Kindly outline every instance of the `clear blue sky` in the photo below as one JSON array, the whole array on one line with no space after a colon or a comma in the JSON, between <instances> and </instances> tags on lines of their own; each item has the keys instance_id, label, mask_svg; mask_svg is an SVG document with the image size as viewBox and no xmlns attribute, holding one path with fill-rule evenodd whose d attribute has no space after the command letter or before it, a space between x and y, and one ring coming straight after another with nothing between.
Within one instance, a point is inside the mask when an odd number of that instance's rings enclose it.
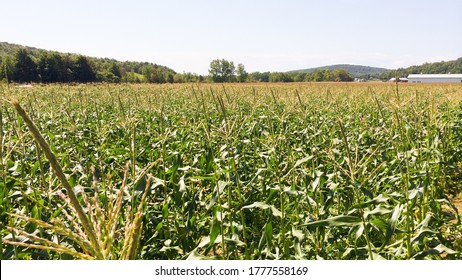
<instances>
[{"instance_id":1,"label":"clear blue sky","mask_svg":"<svg viewBox=\"0 0 462 280\"><path fill-rule=\"evenodd\" d=\"M211 59L223 58L244 64L248 71L283 71L342 63L367 65L380 67L395 68L462 57L462 0L318 0L314 1L308 0L222 0L172 0L154 1L130 0L125 1L93 0L65 1L51 0L0 0L0 41L65 52L74 52L90 56L114 58L120 60L147 61L167 66L178 72L193 72L206 75Z\"/></svg>"}]
</instances>

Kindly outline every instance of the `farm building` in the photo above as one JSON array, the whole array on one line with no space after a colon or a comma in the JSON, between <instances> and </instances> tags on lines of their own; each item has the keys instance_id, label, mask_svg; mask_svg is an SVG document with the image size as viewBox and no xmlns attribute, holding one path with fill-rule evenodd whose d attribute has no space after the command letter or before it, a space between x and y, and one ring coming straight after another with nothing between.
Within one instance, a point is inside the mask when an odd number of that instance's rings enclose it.
<instances>
[{"instance_id":1,"label":"farm building","mask_svg":"<svg viewBox=\"0 0 462 280\"><path fill-rule=\"evenodd\" d=\"M400 77L402 78L398 78L398 82L402 82L407 83L408 81L408 79L406 78ZM388 81L391 82L396 82L396 78L392 78Z\"/></svg>"},{"instance_id":2,"label":"farm building","mask_svg":"<svg viewBox=\"0 0 462 280\"><path fill-rule=\"evenodd\" d=\"M409 82L412 83L445 83L447 82L458 83L462 82L462 74L410 74L408 77Z\"/></svg>"}]
</instances>

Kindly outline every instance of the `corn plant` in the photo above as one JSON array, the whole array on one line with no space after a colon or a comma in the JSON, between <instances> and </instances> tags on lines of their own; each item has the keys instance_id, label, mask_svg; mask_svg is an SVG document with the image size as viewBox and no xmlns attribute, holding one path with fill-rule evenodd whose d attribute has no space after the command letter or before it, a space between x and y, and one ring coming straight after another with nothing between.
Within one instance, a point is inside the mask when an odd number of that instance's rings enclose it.
<instances>
[{"instance_id":1,"label":"corn plant","mask_svg":"<svg viewBox=\"0 0 462 280\"><path fill-rule=\"evenodd\" d=\"M460 194L462 162L462 90L459 84L429 85L302 83L300 84L76 85L37 86L33 88L3 88L3 99L17 98L29 113L28 118L16 102L4 102L0 110L2 178L0 182L3 257L7 259L296 259L460 259L462 230L457 198Z\"/></svg>"},{"instance_id":2,"label":"corn plant","mask_svg":"<svg viewBox=\"0 0 462 280\"><path fill-rule=\"evenodd\" d=\"M90 199L81 185L77 190L72 188L54 154L34 123L18 102L14 98L11 102L28 127L30 132L44 153L61 184L66 194L59 190L55 193L62 199L64 205L60 204L57 205L62 213L62 220L58 217L46 221L23 215L8 213L12 218L35 224L40 227L52 231L63 239L69 239L79 246L77 250L64 246L57 240L50 240L20 229L14 226L7 226L8 229L25 238L34 241L34 243L5 239L4 243L12 245L54 251L81 259L133 259L137 258L142 225L142 217L144 213L144 204L151 185L152 176L148 176L143 194L139 202L138 207L134 213L130 213L130 206L126 207L126 220L123 228L120 223L121 213L123 209L122 198L127 186L127 176L130 164L126 164L122 185L116 193L111 183L109 190L102 194L98 191L98 180L93 167L93 183L94 195ZM155 164L151 164L141 171L134 183L138 183ZM108 203L101 203L100 194L106 199ZM79 201L76 192L80 192L83 202ZM116 248L119 244L123 244L121 248Z\"/></svg>"}]
</instances>

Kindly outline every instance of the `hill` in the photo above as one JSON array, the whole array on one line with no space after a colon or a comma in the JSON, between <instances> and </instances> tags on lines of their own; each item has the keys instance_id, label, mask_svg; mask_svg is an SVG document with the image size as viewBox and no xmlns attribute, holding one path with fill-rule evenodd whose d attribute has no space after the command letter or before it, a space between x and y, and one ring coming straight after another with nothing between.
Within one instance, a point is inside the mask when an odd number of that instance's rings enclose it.
<instances>
[{"instance_id":1,"label":"hill","mask_svg":"<svg viewBox=\"0 0 462 280\"><path fill-rule=\"evenodd\" d=\"M13 55L18 51L21 49L26 49L31 55L35 56L39 56L40 53L47 50L32 47L24 46L21 45L4 42L0 42L0 57L2 57L6 55Z\"/></svg>"},{"instance_id":2,"label":"hill","mask_svg":"<svg viewBox=\"0 0 462 280\"><path fill-rule=\"evenodd\" d=\"M337 69L341 69L345 70L350 73L355 77L372 76L384 73L390 71L390 69L374 67L358 65L342 64L335 64L337 65L324 66L312 68L304 69L289 71L290 72L295 72L310 73L314 72L318 70L328 70L332 71Z\"/></svg>"},{"instance_id":3,"label":"hill","mask_svg":"<svg viewBox=\"0 0 462 280\"><path fill-rule=\"evenodd\" d=\"M0 81L6 77L4 71L8 71L7 75L9 80L20 82L43 82L47 83L52 82L152 82L156 83L173 82L176 72L168 67L147 62L119 61L114 59L90 57L78 54L64 53L4 42L0 42ZM28 68L27 79L23 70L17 72L18 56L22 52L23 63L29 63ZM81 78L82 64L89 64L85 69L85 78Z\"/></svg>"}]
</instances>

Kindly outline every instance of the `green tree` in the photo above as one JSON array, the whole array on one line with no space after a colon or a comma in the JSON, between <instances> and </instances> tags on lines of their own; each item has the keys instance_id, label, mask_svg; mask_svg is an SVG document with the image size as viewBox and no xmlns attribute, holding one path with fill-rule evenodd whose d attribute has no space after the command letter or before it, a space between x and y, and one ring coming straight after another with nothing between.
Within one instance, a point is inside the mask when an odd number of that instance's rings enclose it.
<instances>
[{"instance_id":1,"label":"green tree","mask_svg":"<svg viewBox=\"0 0 462 280\"><path fill-rule=\"evenodd\" d=\"M293 80L291 76L287 73L279 72L272 72L270 75L270 82L293 82Z\"/></svg>"},{"instance_id":2,"label":"green tree","mask_svg":"<svg viewBox=\"0 0 462 280\"><path fill-rule=\"evenodd\" d=\"M184 77L186 75L178 73L174 75L174 83L183 83L185 82Z\"/></svg>"},{"instance_id":3,"label":"green tree","mask_svg":"<svg viewBox=\"0 0 462 280\"><path fill-rule=\"evenodd\" d=\"M248 79L248 75L249 77L248 71L247 73L243 64L238 64L237 69L237 78L238 82L246 82Z\"/></svg>"},{"instance_id":4,"label":"green tree","mask_svg":"<svg viewBox=\"0 0 462 280\"><path fill-rule=\"evenodd\" d=\"M119 67L116 62L113 62L106 66L108 68L101 71L98 71L96 75L97 80L103 82L115 83L119 83L122 79L122 75Z\"/></svg>"},{"instance_id":5,"label":"green tree","mask_svg":"<svg viewBox=\"0 0 462 280\"><path fill-rule=\"evenodd\" d=\"M324 81L324 71L320 70L316 70L310 75L311 77L311 79L310 80L315 82L319 82Z\"/></svg>"},{"instance_id":6,"label":"green tree","mask_svg":"<svg viewBox=\"0 0 462 280\"><path fill-rule=\"evenodd\" d=\"M335 81L347 82L354 81L354 76L345 70L343 69L337 69L333 71L332 76L333 76Z\"/></svg>"},{"instance_id":7,"label":"green tree","mask_svg":"<svg viewBox=\"0 0 462 280\"><path fill-rule=\"evenodd\" d=\"M173 83L174 81L174 75L173 73L169 71L165 71L164 74L164 80L168 83Z\"/></svg>"},{"instance_id":8,"label":"green tree","mask_svg":"<svg viewBox=\"0 0 462 280\"><path fill-rule=\"evenodd\" d=\"M116 83L120 82L120 78L114 75L113 73L106 70L107 71L100 71L96 73L96 80L100 82Z\"/></svg>"},{"instance_id":9,"label":"green tree","mask_svg":"<svg viewBox=\"0 0 462 280\"><path fill-rule=\"evenodd\" d=\"M19 49L15 55L15 64L13 72L13 76L12 80L19 82L33 82L38 80L37 69L36 71L37 66L28 53L25 49Z\"/></svg>"},{"instance_id":10,"label":"green tree","mask_svg":"<svg viewBox=\"0 0 462 280\"><path fill-rule=\"evenodd\" d=\"M46 83L63 82L67 82L69 79L69 75L68 66L63 56L57 53L51 53L45 52L41 54L38 63L38 74L41 81Z\"/></svg>"},{"instance_id":11,"label":"green tree","mask_svg":"<svg viewBox=\"0 0 462 280\"><path fill-rule=\"evenodd\" d=\"M262 72L264 73L258 72L253 72L249 74L248 81L253 82L269 82L271 73L269 72Z\"/></svg>"},{"instance_id":12,"label":"green tree","mask_svg":"<svg viewBox=\"0 0 462 280\"><path fill-rule=\"evenodd\" d=\"M321 81L335 81L335 79L333 75L331 70L325 69L326 70L322 70L323 74L323 80Z\"/></svg>"},{"instance_id":13,"label":"green tree","mask_svg":"<svg viewBox=\"0 0 462 280\"><path fill-rule=\"evenodd\" d=\"M120 69L116 63L114 61L110 66L108 70L111 73L116 77L117 77L117 82L120 82L122 75Z\"/></svg>"},{"instance_id":14,"label":"green tree","mask_svg":"<svg viewBox=\"0 0 462 280\"><path fill-rule=\"evenodd\" d=\"M13 76L14 73L13 73L15 65L14 64L14 58L10 55L7 54L2 57L2 60L0 66L0 81L4 81L11 82L11 80Z\"/></svg>"},{"instance_id":15,"label":"green tree","mask_svg":"<svg viewBox=\"0 0 462 280\"><path fill-rule=\"evenodd\" d=\"M171 71L166 68L163 68L156 65L148 64L142 67L141 71L142 73L145 77L148 82L153 83L160 83L173 82L175 72Z\"/></svg>"},{"instance_id":16,"label":"green tree","mask_svg":"<svg viewBox=\"0 0 462 280\"><path fill-rule=\"evenodd\" d=\"M151 75L155 70L153 65L149 64L146 64L142 66L140 70L141 70L141 74L144 76L146 81L148 82L152 82L151 79Z\"/></svg>"},{"instance_id":17,"label":"green tree","mask_svg":"<svg viewBox=\"0 0 462 280\"><path fill-rule=\"evenodd\" d=\"M150 78L150 82L155 83L165 83L165 77L163 71L157 67L154 67L154 69L152 73L151 74Z\"/></svg>"},{"instance_id":18,"label":"green tree","mask_svg":"<svg viewBox=\"0 0 462 280\"><path fill-rule=\"evenodd\" d=\"M307 75L308 74L303 72L299 72L297 73L293 73L293 78L294 82L303 82L305 79Z\"/></svg>"},{"instance_id":19,"label":"green tree","mask_svg":"<svg viewBox=\"0 0 462 280\"><path fill-rule=\"evenodd\" d=\"M197 82L201 81L201 77L194 73L188 72L181 74L182 78L183 79L179 82Z\"/></svg>"},{"instance_id":20,"label":"green tree","mask_svg":"<svg viewBox=\"0 0 462 280\"><path fill-rule=\"evenodd\" d=\"M146 82L146 81L145 77L141 74L137 73L132 69L131 71L127 72L125 72L122 76L122 81L126 83L137 83Z\"/></svg>"},{"instance_id":21,"label":"green tree","mask_svg":"<svg viewBox=\"0 0 462 280\"><path fill-rule=\"evenodd\" d=\"M233 81L235 72L235 67L233 62L232 61L228 61L224 59L218 60L220 59L214 59L210 64L210 66L209 73L213 82L229 82Z\"/></svg>"},{"instance_id":22,"label":"green tree","mask_svg":"<svg viewBox=\"0 0 462 280\"><path fill-rule=\"evenodd\" d=\"M95 72L91 66L88 59L84 56L81 55L77 56L77 57L73 63L72 68L73 75L74 81L84 83L96 81L96 76Z\"/></svg>"}]
</instances>

